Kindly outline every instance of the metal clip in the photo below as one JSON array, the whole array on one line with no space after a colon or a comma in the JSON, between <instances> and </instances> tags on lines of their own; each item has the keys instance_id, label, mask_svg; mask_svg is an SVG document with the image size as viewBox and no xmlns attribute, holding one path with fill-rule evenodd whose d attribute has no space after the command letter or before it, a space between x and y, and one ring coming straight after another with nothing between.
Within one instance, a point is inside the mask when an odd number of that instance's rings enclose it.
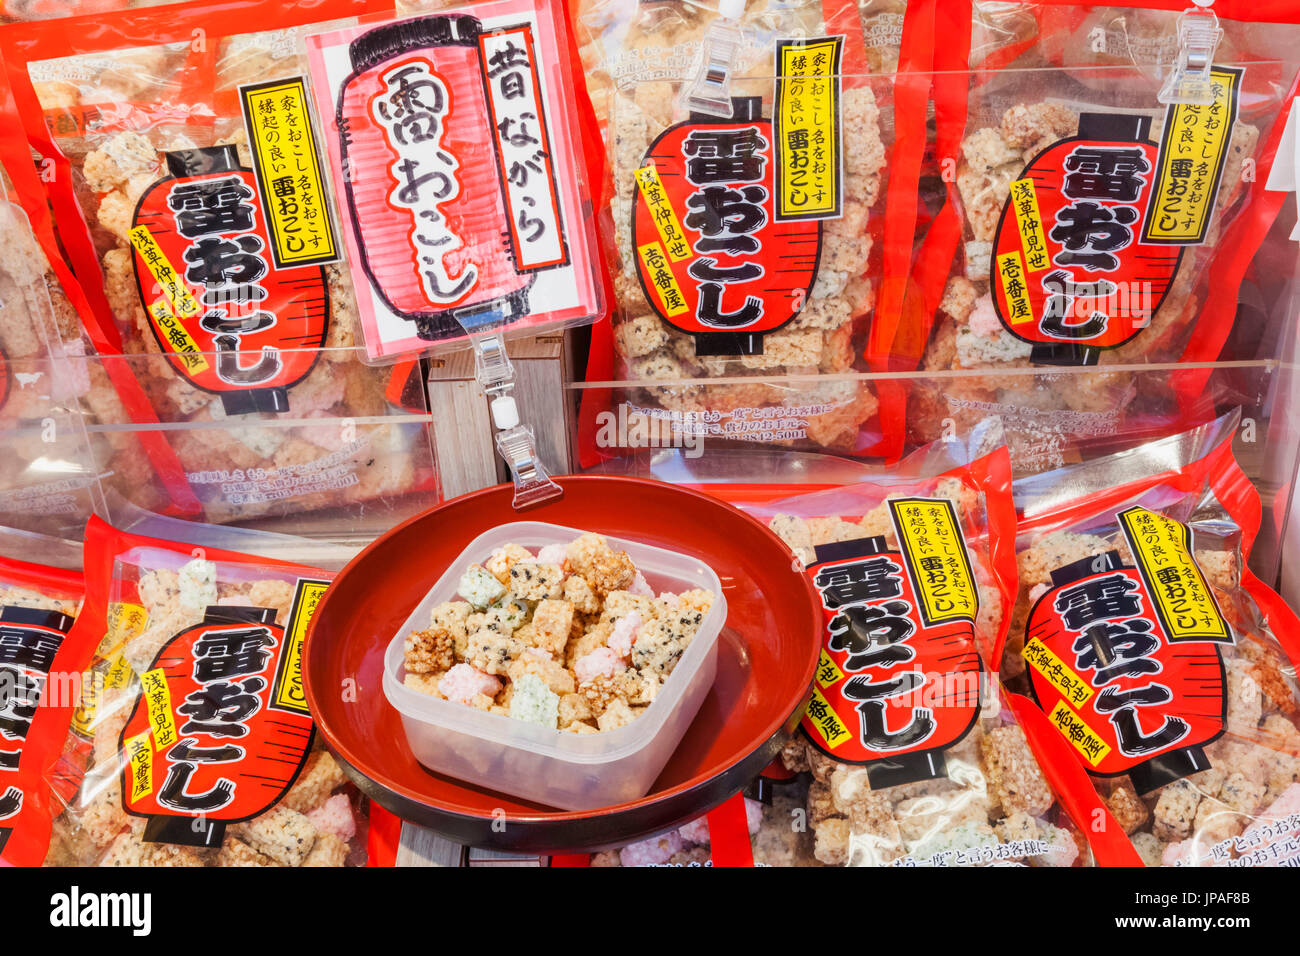
<instances>
[{"instance_id":1,"label":"metal clip","mask_svg":"<svg viewBox=\"0 0 1300 956\"><path fill-rule=\"evenodd\" d=\"M1214 101L1211 73L1215 53L1223 35L1223 30L1219 27L1217 15L1206 7L1193 7L1184 11L1178 22L1179 52L1171 71L1157 97L1158 101L1167 105L1211 105Z\"/></svg>"},{"instance_id":2,"label":"metal clip","mask_svg":"<svg viewBox=\"0 0 1300 956\"><path fill-rule=\"evenodd\" d=\"M731 90L731 77L736 65L736 59L742 45L742 37L737 22L744 9L744 0L720 0L719 17L710 27L703 41L699 65L692 83L687 89L684 99L687 110L729 119L732 115Z\"/></svg>"}]
</instances>

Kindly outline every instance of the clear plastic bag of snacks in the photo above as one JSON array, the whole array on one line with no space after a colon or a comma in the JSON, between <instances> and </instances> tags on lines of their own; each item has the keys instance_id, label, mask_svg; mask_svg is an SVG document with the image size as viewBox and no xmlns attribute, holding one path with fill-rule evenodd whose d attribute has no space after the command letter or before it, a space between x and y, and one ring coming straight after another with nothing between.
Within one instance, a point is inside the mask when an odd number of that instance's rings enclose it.
<instances>
[{"instance_id":1,"label":"clear plastic bag of snacks","mask_svg":"<svg viewBox=\"0 0 1300 956\"><path fill-rule=\"evenodd\" d=\"M1080 789L1080 775L1061 777L1037 744L1042 726L1023 720L1001 688L997 670L1015 586L1009 456L1005 447L975 458L956 440L937 444L895 469L845 487L745 507L786 541L821 593L828 629L812 695L796 735L780 756L786 770L811 773L807 807L817 861L831 865L1073 865L1093 859L1079 824L1096 802Z\"/></svg>"},{"instance_id":2,"label":"clear plastic bag of snacks","mask_svg":"<svg viewBox=\"0 0 1300 956\"><path fill-rule=\"evenodd\" d=\"M1212 424L1111 457L1017 481L1014 500L1022 516L1017 544L1020 583L1003 670L1031 695L1076 763L1087 771L1118 825L1147 865L1293 865L1300 853L1300 700L1295 679L1300 619L1246 567L1260 519L1259 495L1233 459L1232 444L1238 418L1231 415Z\"/></svg>"},{"instance_id":3,"label":"clear plastic bag of snacks","mask_svg":"<svg viewBox=\"0 0 1300 956\"><path fill-rule=\"evenodd\" d=\"M0 860L9 865L38 866L47 854L53 819L62 807L49 784L49 772L60 755L77 701L78 680L93 655L94 645L82 635L71 633L82 604L83 584L80 570L33 564L10 556L14 553L47 555L72 561L77 557L63 541L0 527L0 627L0 672L5 680L6 698L0 717Z\"/></svg>"},{"instance_id":4,"label":"clear plastic bag of snacks","mask_svg":"<svg viewBox=\"0 0 1300 956\"><path fill-rule=\"evenodd\" d=\"M1300 27L1292 11L1244 3L1186 14L1187 3L1053 3L962 1L935 5L932 29L904 36L905 54L932 57L935 169L923 188L923 202L936 210L916 257L903 328L892 347L899 359L926 372L967 371L971 374L909 385L908 428L912 442L932 441L952 421L959 429L988 416L1002 419L1018 470L1025 473L1075 462L1099 436L1206 420L1200 399L1209 371L1185 368L1158 382L1130 376L1123 366L1277 357L1254 335L1232 337L1239 284L1282 205L1283 195L1265 188L1300 71L1295 53ZM899 118L900 136L920 134L926 119L914 113ZM1207 75L1185 69L1187 52L1207 58ZM1217 44L1202 49L1203 27L1224 31Z\"/></svg>"},{"instance_id":5,"label":"clear plastic bag of snacks","mask_svg":"<svg viewBox=\"0 0 1300 956\"><path fill-rule=\"evenodd\" d=\"M384 4L337 1L302 10L250 2L250 20L218 16L210 3L97 16L93 32L63 23L16 26L30 32L19 63L32 96L19 96L27 134L52 168L46 187L71 262L90 303L86 332L103 359L79 364L89 379L79 396L126 491L162 491L140 504L224 520L372 502L431 488L432 451L420 427L389 429L381 418L426 407L421 393L399 399L413 369L408 362L385 370L365 365L357 336L356 300L340 238L342 224L325 171L326 156L307 81L304 35L343 17L377 12ZM383 439L345 449L347 424L384 429ZM396 449L410 467L371 476L368 467ZM283 143L249 136L268 115L278 124ZM213 476L226 474L243 487L227 492L215 487ZM264 32L240 32L240 22L259 22ZM287 162L304 167L301 175L286 178Z\"/></svg>"},{"instance_id":6,"label":"clear plastic bag of snacks","mask_svg":"<svg viewBox=\"0 0 1300 956\"><path fill-rule=\"evenodd\" d=\"M74 633L99 645L86 679L81 704L50 782L66 801L49 862L108 865L243 866L344 866L364 863L366 841L363 802L318 738L303 695L300 665L305 629L330 578L328 573L262 558L127 534L93 518L86 531L86 603Z\"/></svg>"},{"instance_id":7,"label":"clear plastic bag of snacks","mask_svg":"<svg viewBox=\"0 0 1300 956\"><path fill-rule=\"evenodd\" d=\"M66 320L69 307L22 210L12 202L0 201L0 438L8 452L0 466L0 520L11 526L67 537L76 537L98 501L98 478L80 416L73 411L80 383L59 357L83 343L73 315L71 323Z\"/></svg>"},{"instance_id":8,"label":"clear plastic bag of snacks","mask_svg":"<svg viewBox=\"0 0 1300 956\"><path fill-rule=\"evenodd\" d=\"M880 289L886 144L892 82L889 73L869 74L857 5L836 0L737 7L609 0L584 6L577 16L589 91L602 130L610 178L608 240L614 297L612 324L595 328L586 379L617 384L590 389L584 397L584 420L603 415L618 419L620 436L640 429L670 440L684 436L861 453L880 442L880 391L861 376L872 362L870 318ZM584 431L583 462L617 454L629 443L609 444L591 427Z\"/></svg>"}]
</instances>

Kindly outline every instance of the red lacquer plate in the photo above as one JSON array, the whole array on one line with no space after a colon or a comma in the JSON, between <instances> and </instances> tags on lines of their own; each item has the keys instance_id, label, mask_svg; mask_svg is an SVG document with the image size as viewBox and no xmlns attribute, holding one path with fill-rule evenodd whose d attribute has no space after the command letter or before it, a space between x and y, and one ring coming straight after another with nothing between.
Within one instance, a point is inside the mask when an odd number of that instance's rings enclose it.
<instances>
[{"instance_id":1,"label":"red lacquer plate","mask_svg":"<svg viewBox=\"0 0 1300 956\"><path fill-rule=\"evenodd\" d=\"M565 497L519 514L511 506L513 487L504 485L467 495L404 522L374 542L343 570L322 599L305 643L303 670L307 699L322 735L357 785L384 808L466 845L539 853L596 850L635 841L685 823L739 791L770 762L792 733L812 685L821 639L822 615L809 579L793 567L791 552L766 527L717 499L668 484L631 478L579 476L559 478ZM593 811L560 811L468 785L424 769L409 751L398 714L386 701L381 685L384 649L426 592L471 539L496 525L518 520L545 521L641 541L697 557L713 567L723 584L729 615L720 637L716 681L690 728L648 795L639 800Z\"/></svg>"}]
</instances>

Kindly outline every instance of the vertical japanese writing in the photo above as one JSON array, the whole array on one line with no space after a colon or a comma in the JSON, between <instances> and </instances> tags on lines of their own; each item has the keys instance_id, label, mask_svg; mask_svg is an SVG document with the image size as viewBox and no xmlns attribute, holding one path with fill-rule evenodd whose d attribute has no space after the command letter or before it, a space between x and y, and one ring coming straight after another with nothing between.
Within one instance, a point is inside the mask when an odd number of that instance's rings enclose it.
<instances>
[{"instance_id":1,"label":"vertical japanese writing","mask_svg":"<svg viewBox=\"0 0 1300 956\"><path fill-rule=\"evenodd\" d=\"M544 112L531 27L523 26L479 36L481 58L510 221L510 234L517 268L522 271L564 265L569 259L563 231L548 128Z\"/></svg>"},{"instance_id":2,"label":"vertical japanese writing","mask_svg":"<svg viewBox=\"0 0 1300 956\"><path fill-rule=\"evenodd\" d=\"M241 102L259 188L259 196L272 243L271 250L277 268L334 262L338 257L334 228L325 188L319 148L307 104L305 81L301 77L241 87Z\"/></svg>"},{"instance_id":3,"label":"vertical japanese writing","mask_svg":"<svg viewBox=\"0 0 1300 956\"><path fill-rule=\"evenodd\" d=\"M263 707L262 693L269 684L264 675L277 642L268 626L220 627L202 631L194 642L191 675L199 688L187 694L175 710L178 719L183 721L177 729L180 740L166 751L167 776L158 794L159 805L187 813L211 813L229 805L236 798L236 782L223 776L205 790L191 792L186 788L200 764L236 763L244 758L246 749L237 742L251 733L247 721Z\"/></svg>"},{"instance_id":4,"label":"vertical japanese writing","mask_svg":"<svg viewBox=\"0 0 1300 956\"><path fill-rule=\"evenodd\" d=\"M370 100L371 115L395 158L388 168L392 185L387 198L392 207L409 211L415 222L412 236L424 294L430 302L446 306L463 300L476 287L479 269L468 253L462 256L463 262L456 275L448 268L448 255L463 248L465 241L450 228L444 208L460 196L459 159L443 146L444 127L451 113L451 103L446 85L427 59L418 57L387 67L381 74L382 91Z\"/></svg>"},{"instance_id":5,"label":"vertical japanese writing","mask_svg":"<svg viewBox=\"0 0 1300 956\"><path fill-rule=\"evenodd\" d=\"M843 36L822 38L778 41L776 53L777 74L775 96L776 217L778 221L807 218L833 218L841 213L841 150L839 125L840 63Z\"/></svg>"},{"instance_id":6,"label":"vertical japanese writing","mask_svg":"<svg viewBox=\"0 0 1300 956\"><path fill-rule=\"evenodd\" d=\"M765 274L760 258L763 246L758 234L769 221L765 205L770 195L764 182L769 142L756 125L737 129L692 129L683 142L687 182L696 187L686 200L685 226L700 234L693 247L698 256L687 269L688 275L698 283L697 320L706 329L740 329L757 324L764 316L764 303L760 297L746 294L739 304L724 301L724 291L728 285L749 283Z\"/></svg>"},{"instance_id":7,"label":"vertical japanese writing","mask_svg":"<svg viewBox=\"0 0 1300 956\"><path fill-rule=\"evenodd\" d=\"M5 606L0 611L0 686L4 691L0 696L0 821L13 817L22 809L24 796L21 787L7 781L16 779L22 749L47 690L54 659L72 622L71 618L57 612Z\"/></svg>"},{"instance_id":8,"label":"vertical japanese writing","mask_svg":"<svg viewBox=\"0 0 1300 956\"><path fill-rule=\"evenodd\" d=\"M260 358L245 367L238 353L244 349L240 338L275 327L277 314L260 307L269 294L261 281L269 272L262 239L256 231L255 193L241 173L176 181L169 189L166 202L177 234L189 243L183 254L186 283L203 289L199 299L205 310L198 326L212 336L218 354L216 374L224 382L249 387L269 381L280 373L282 365L277 349L264 346Z\"/></svg>"},{"instance_id":9,"label":"vertical japanese writing","mask_svg":"<svg viewBox=\"0 0 1300 956\"><path fill-rule=\"evenodd\" d=\"M817 571L813 581L822 597L823 607L835 612L828 626L828 649L845 654L842 670L850 675L841 691L844 698L856 702L860 720L859 739L870 751L887 752L913 748L931 737L937 725L930 709L915 704L927 679L926 675L909 667L916 658L916 650L907 642L917 631L913 606L904 594L902 565L890 555L882 554L826 566ZM905 724L892 730L886 708L893 698L913 699L911 707L894 708L908 712ZM879 671L875 674L861 673L868 669Z\"/></svg>"}]
</instances>

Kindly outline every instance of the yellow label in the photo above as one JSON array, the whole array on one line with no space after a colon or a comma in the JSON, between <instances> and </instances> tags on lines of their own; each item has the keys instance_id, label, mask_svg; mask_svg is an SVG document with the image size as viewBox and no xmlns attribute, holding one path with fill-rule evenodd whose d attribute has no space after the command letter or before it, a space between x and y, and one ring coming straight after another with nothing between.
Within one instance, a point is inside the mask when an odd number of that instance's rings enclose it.
<instances>
[{"instance_id":1,"label":"yellow label","mask_svg":"<svg viewBox=\"0 0 1300 956\"><path fill-rule=\"evenodd\" d=\"M127 739L124 744L125 751L129 758L130 778L130 791L129 802L135 803L152 792L152 778L153 750L150 744L148 731Z\"/></svg>"},{"instance_id":2,"label":"yellow label","mask_svg":"<svg viewBox=\"0 0 1300 956\"><path fill-rule=\"evenodd\" d=\"M167 342L168 346L178 357L189 373L194 374L207 370L209 365L196 342L181 322L173 314L164 300L158 299L148 309L163 339Z\"/></svg>"},{"instance_id":3,"label":"yellow label","mask_svg":"<svg viewBox=\"0 0 1300 956\"><path fill-rule=\"evenodd\" d=\"M181 274L177 273L146 225L137 225L129 233L130 241L156 283L159 290L171 309L171 314L185 318L192 317L200 313L203 309L190 291ZM156 302L151 311L159 306Z\"/></svg>"},{"instance_id":4,"label":"yellow label","mask_svg":"<svg viewBox=\"0 0 1300 956\"><path fill-rule=\"evenodd\" d=\"M170 695L165 674L160 667L141 674L141 692L146 702L152 734L159 748L171 747L178 740L172 713Z\"/></svg>"},{"instance_id":5,"label":"yellow label","mask_svg":"<svg viewBox=\"0 0 1300 956\"><path fill-rule=\"evenodd\" d=\"M72 721L72 729L85 739L93 739L93 732L98 709L102 701L105 684L104 674L98 670L85 673L82 678L80 700L79 704L73 714Z\"/></svg>"},{"instance_id":6,"label":"yellow label","mask_svg":"<svg viewBox=\"0 0 1300 956\"><path fill-rule=\"evenodd\" d=\"M1240 68L1212 67L1211 72L1212 103L1205 105L1169 104L1157 161L1156 177L1142 236L1143 243L1198 244L1204 241L1213 213L1237 113L1239 90L1243 72Z\"/></svg>"},{"instance_id":7,"label":"yellow label","mask_svg":"<svg viewBox=\"0 0 1300 956\"><path fill-rule=\"evenodd\" d=\"M119 655L110 665L104 677L104 687L113 689L125 687L129 684L134 672L124 656Z\"/></svg>"},{"instance_id":8,"label":"yellow label","mask_svg":"<svg viewBox=\"0 0 1300 956\"><path fill-rule=\"evenodd\" d=\"M919 600L923 620L929 625L955 620L975 621L978 609L978 594L969 557L953 504L946 499L902 498L890 500L889 506L907 568Z\"/></svg>"},{"instance_id":9,"label":"yellow label","mask_svg":"<svg viewBox=\"0 0 1300 956\"><path fill-rule=\"evenodd\" d=\"M1192 554L1190 532L1183 524L1162 514L1135 506L1119 514L1122 529L1136 558L1140 572L1170 641L1199 640L1227 643L1233 642L1232 632L1219 610L1213 595Z\"/></svg>"},{"instance_id":10,"label":"yellow label","mask_svg":"<svg viewBox=\"0 0 1300 956\"><path fill-rule=\"evenodd\" d=\"M328 587L328 582L303 580L298 583L289 623L284 639L285 645L281 655L271 696L271 706L275 708L305 714L309 713L304 690L301 669L305 636L309 625L322 596Z\"/></svg>"},{"instance_id":11,"label":"yellow label","mask_svg":"<svg viewBox=\"0 0 1300 956\"><path fill-rule=\"evenodd\" d=\"M1059 731L1091 765L1096 766L1109 754L1111 749L1065 701L1058 701L1049 718Z\"/></svg>"},{"instance_id":12,"label":"yellow label","mask_svg":"<svg viewBox=\"0 0 1300 956\"><path fill-rule=\"evenodd\" d=\"M656 226L663 247L672 261L682 261L692 257L693 250L684 234L681 224L664 188L656 167L651 163L635 171L635 175L640 194Z\"/></svg>"},{"instance_id":13,"label":"yellow label","mask_svg":"<svg viewBox=\"0 0 1300 956\"><path fill-rule=\"evenodd\" d=\"M1092 687L1069 666L1041 642L1036 638L1026 642L1023 651L1024 660L1061 691L1064 697L1076 707L1086 703L1094 693Z\"/></svg>"},{"instance_id":14,"label":"yellow label","mask_svg":"<svg viewBox=\"0 0 1300 956\"><path fill-rule=\"evenodd\" d=\"M1033 321L1035 317L1028 291L1024 262L1019 251L1014 250L997 256L996 263L1003 303L1003 315L1009 323L1015 325Z\"/></svg>"},{"instance_id":15,"label":"yellow label","mask_svg":"<svg viewBox=\"0 0 1300 956\"><path fill-rule=\"evenodd\" d=\"M812 698L807 705L805 713L820 735L828 748L832 750L850 738L850 733L818 688L814 686Z\"/></svg>"},{"instance_id":16,"label":"yellow label","mask_svg":"<svg viewBox=\"0 0 1300 956\"><path fill-rule=\"evenodd\" d=\"M841 213L841 149L839 125L839 65L843 36L778 41L776 53L777 73L774 110L776 217L778 221L835 217Z\"/></svg>"},{"instance_id":17,"label":"yellow label","mask_svg":"<svg viewBox=\"0 0 1300 956\"><path fill-rule=\"evenodd\" d=\"M666 316L674 316L688 311L688 304L665 256L662 246L655 240L638 247L638 253L645 267L643 275L645 282L654 288Z\"/></svg>"},{"instance_id":18,"label":"yellow label","mask_svg":"<svg viewBox=\"0 0 1300 956\"><path fill-rule=\"evenodd\" d=\"M1014 211L1024 256L1024 261L1030 273L1040 271L1049 267L1051 263L1036 196L1035 184L1032 179L1024 178L1012 182L1010 186L1010 203Z\"/></svg>"},{"instance_id":19,"label":"yellow label","mask_svg":"<svg viewBox=\"0 0 1300 956\"><path fill-rule=\"evenodd\" d=\"M130 603L114 603L109 605L106 614L106 630L96 654L101 661L110 663L110 668L119 660L126 644L142 634L148 622L148 614L142 606Z\"/></svg>"},{"instance_id":20,"label":"yellow label","mask_svg":"<svg viewBox=\"0 0 1300 956\"><path fill-rule=\"evenodd\" d=\"M296 78L240 87L241 99L261 203L272 242L272 252L277 268L322 264L337 260L339 255L317 139L311 118L304 78Z\"/></svg>"},{"instance_id":21,"label":"yellow label","mask_svg":"<svg viewBox=\"0 0 1300 956\"><path fill-rule=\"evenodd\" d=\"M820 687L829 687L844 679L844 674L824 648L820 652L816 680Z\"/></svg>"}]
</instances>

